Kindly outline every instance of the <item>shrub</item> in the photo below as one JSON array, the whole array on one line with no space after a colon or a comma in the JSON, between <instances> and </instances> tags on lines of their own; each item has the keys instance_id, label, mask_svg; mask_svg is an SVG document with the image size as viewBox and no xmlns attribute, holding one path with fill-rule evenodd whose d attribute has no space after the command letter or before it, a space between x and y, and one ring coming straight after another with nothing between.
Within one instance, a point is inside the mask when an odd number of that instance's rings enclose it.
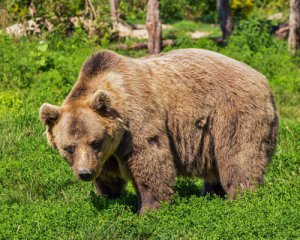
<instances>
[{"instance_id":1,"label":"shrub","mask_svg":"<svg viewBox=\"0 0 300 240\"><path fill-rule=\"evenodd\" d=\"M199 19L203 16L209 14L211 14L211 12L215 12L216 6L215 1L213 0L198 1L194 0L181 0L183 1L162 0L160 3L161 11L161 15L162 19L166 21L183 20L183 19L188 20L195 20ZM211 19L205 19L208 20L213 20Z\"/></svg>"},{"instance_id":2,"label":"shrub","mask_svg":"<svg viewBox=\"0 0 300 240\"><path fill-rule=\"evenodd\" d=\"M238 19L245 19L251 12L254 6L253 0L244 0L246 1L238 0L232 0L230 4L231 11L232 15L235 20Z\"/></svg>"},{"instance_id":3,"label":"shrub","mask_svg":"<svg viewBox=\"0 0 300 240\"><path fill-rule=\"evenodd\" d=\"M289 10L289 1L285 0L254 0L255 5L259 10L268 14L270 14L280 12L284 12Z\"/></svg>"},{"instance_id":4,"label":"shrub","mask_svg":"<svg viewBox=\"0 0 300 240\"><path fill-rule=\"evenodd\" d=\"M275 39L270 35L271 29L271 22L263 18L261 18L255 15L251 15L247 20L242 20L237 24L235 28L232 36L230 40L230 45L238 47L248 47L252 51L257 51L261 48L270 47L275 44Z\"/></svg>"},{"instance_id":5,"label":"shrub","mask_svg":"<svg viewBox=\"0 0 300 240\"><path fill-rule=\"evenodd\" d=\"M146 11L147 1L145 0L133 0L127 1L121 0L119 4L120 12L122 18L131 23L136 22L140 22L144 23L146 19Z\"/></svg>"}]
</instances>

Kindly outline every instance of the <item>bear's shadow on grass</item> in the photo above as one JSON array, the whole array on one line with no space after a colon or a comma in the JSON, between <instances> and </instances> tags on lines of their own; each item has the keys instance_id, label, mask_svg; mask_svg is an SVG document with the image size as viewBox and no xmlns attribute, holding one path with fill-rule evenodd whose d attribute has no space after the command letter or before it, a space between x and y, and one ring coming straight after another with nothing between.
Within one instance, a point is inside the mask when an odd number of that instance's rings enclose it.
<instances>
[{"instance_id":1,"label":"bear's shadow on grass","mask_svg":"<svg viewBox=\"0 0 300 240\"><path fill-rule=\"evenodd\" d=\"M137 198L136 194L131 193L127 192L123 193L119 198L112 199L108 199L104 197L100 197L93 191L91 191L90 195L91 201L94 207L99 211L110 208L112 206L116 205L121 205L129 207L130 210L134 212L138 211L137 210Z\"/></svg>"},{"instance_id":2,"label":"bear's shadow on grass","mask_svg":"<svg viewBox=\"0 0 300 240\"><path fill-rule=\"evenodd\" d=\"M127 192L126 192L121 196L119 198L113 199L109 199L101 197L100 197L93 191L91 191L90 195L91 201L93 205L98 211L103 211L101 210L107 209L117 204L118 205L123 205L129 207L130 211L137 212L137 195L133 193ZM178 195L180 198L184 198L188 199L192 197L193 196L201 197L202 186L197 185L193 180L194 179L183 179L185 180L180 179L179 181L178 179L175 187L175 191Z\"/></svg>"}]
</instances>

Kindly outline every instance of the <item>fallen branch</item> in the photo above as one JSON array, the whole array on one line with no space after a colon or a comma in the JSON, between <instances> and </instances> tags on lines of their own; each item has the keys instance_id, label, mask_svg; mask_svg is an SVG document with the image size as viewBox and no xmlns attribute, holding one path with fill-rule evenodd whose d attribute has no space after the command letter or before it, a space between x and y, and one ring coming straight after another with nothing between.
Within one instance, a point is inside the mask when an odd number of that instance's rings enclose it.
<instances>
[{"instance_id":1,"label":"fallen branch","mask_svg":"<svg viewBox=\"0 0 300 240\"><path fill-rule=\"evenodd\" d=\"M278 28L275 33L276 37L280 38L284 38L288 36L289 30L289 24L281 24Z\"/></svg>"}]
</instances>

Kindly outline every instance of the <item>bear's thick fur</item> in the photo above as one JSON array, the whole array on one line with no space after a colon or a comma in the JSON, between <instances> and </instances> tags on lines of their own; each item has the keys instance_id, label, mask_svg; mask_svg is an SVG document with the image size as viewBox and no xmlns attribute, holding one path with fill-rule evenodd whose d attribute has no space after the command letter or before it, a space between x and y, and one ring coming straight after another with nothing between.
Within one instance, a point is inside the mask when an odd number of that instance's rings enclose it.
<instances>
[{"instance_id":1,"label":"bear's thick fur","mask_svg":"<svg viewBox=\"0 0 300 240\"><path fill-rule=\"evenodd\" d=\"M158 207L161 201L169 201L174 191L175 177L179 175L202 177L205 182L202 194L212 193L223 194L234 197L238 189L252 189L262 182L264 173L274 151L277 139L278 119L273 97L265 77L247 65L211 51L196 49L184 49L138 59L133 59L108 51L102 51L91 56L83 65L78 80L65 100L61 107L43 104L40 110L40 117L47 127L48 142L58 149L68 162L77 176L85 181L93 181L99 195L106 195L110 197L117 197L128 180L132 180L138 194L140 212Z\"/></svg>"}]
</instances>

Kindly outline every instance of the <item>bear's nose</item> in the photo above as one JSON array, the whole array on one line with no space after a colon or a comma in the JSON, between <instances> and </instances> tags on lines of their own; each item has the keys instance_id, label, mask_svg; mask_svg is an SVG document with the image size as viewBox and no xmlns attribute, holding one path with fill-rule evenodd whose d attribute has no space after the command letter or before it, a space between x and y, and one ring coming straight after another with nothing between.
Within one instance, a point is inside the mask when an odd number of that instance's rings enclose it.
<instances>
[{"instance_id":1,"label":"bear's nose","mask_svg":"<svg viewBox=\"0 0 300 240\"><path fill-rule=\"evenodd\" d=\"M80 179L84 181L89 181L91 180L93 176L93 172L91 170L87 169L80 169L78 173Z\"/></svg>"}]
</instances>

